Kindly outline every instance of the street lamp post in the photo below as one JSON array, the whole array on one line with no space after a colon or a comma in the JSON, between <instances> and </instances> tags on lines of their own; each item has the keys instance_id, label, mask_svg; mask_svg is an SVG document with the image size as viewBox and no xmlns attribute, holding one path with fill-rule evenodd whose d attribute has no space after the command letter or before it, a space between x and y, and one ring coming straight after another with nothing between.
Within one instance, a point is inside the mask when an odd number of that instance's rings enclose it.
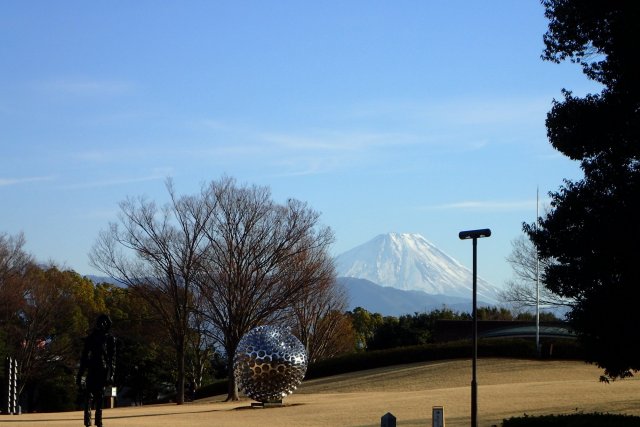
<instances>
[{"instance_id":1,"label":"street lamp post","mask_svg":"<svg viewBox=\"0 0 640 427\"><path fill-rule=\"evenodd\" d=\"M471 427L478 427L477 416L477 239L491 236L491 229L480 229L475 230L461 231L458 236L462 240L472 239L473 243L473 291L472 314L473 343L472 344L473 349L472 370L471 395Z\"/></svg>"}]
</instances>

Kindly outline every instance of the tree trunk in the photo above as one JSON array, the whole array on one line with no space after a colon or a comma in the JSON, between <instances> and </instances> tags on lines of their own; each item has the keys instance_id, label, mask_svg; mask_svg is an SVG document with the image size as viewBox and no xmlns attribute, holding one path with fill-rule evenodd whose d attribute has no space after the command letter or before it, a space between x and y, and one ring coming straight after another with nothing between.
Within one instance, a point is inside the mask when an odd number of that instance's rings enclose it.
<instances>
[{"instance_id":1,"label":"tree trunk","mask_svg":"<svg viewBox=\"0 0 640 427\"><path fill-rule=\"evenodd\" d=\"M234 373L233 364L233 355L227 356L228 376L228 393L227 397L225 401L239 401L239 393Z\"/></svg>"},{"instance_id":2,"label":"tree trunk","mask_svg":"<svg viewBox=\"0 0 640 427\"><path fill-rule=\"evenodd\" d=\"M184 339L180 339L176 351L178 367L177 378L176 393L176 403L180 405L184 404L185 377L185 348Z\"/></svg>"}]
</instances>

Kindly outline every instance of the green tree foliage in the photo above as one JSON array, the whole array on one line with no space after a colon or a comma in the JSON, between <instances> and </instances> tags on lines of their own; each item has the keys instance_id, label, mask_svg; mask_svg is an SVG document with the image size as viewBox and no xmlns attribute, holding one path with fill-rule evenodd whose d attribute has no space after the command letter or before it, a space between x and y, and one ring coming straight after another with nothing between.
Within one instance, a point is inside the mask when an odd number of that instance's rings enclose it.
<instances>
[{"instance_id":1,"label":"green tree foliage","mask_svg":"<svg viewBox=\"0 0 640 427\"><path fill-rule=\"evenodd\" d=\"M358 337L366 337L364 348L368 351L389 349L399 347L413 346L434 343L433 337L437 322L443 320L458 320L469 321L473 318L470 313L456 312L446 308L438 309L428 312L402 315L398 317L392 316L383 316L378 313L371 313L359 306L351 313L347 313L352 317ZM535 319L533 314L525 313L514 314L506 308L490 307L479 307L477 311L479 321L526 321L533 322ZM541 313L541 321L559 321L552 313Z\"/></svg>"},{"instance_id":2,"label":"green tree foliage","mask_svg":"<svg viewBox=\"0 0 640 427\"><path fill-rule=\"evenodd\" d=\"M139 402L154 402L158 394L162 383L176 384L177 378L175 364L175 351L166 328L159 327L163 323L156 312L146 299L129 289L104 283L95 286L94 291L99 300L103 301L113 322L112 331L117 340L117 350L115 380L115 385L124 393L124 397Z\"/></svg>"},{"instance_id":3,"label":"green tree foliage","mask_svg":"<svg viewBox=\"0 0 640 427\"><path fill-rule=\"evenodd\" d=\"M361 336L366 336L366 350L378 350L406 346L420 345L433 342L433 331L438 320L468 320L472 317L466 313L458 313L445 308L425 313L418 313L403 315L398 317L392 316L383 317L378 313L372 314L361 308L356 308L352 315L358 325L369 325L365 335L360 331ZM498 317L496 313L504 313L504 309L487 309L481 308L479 312L479 317L483 316L483 320L487 320L491 317Z\"/></svg>"},{"instance_id":4,"label":"green tree foliage","mask_svg":"<svg viewBox=\"0 0 640 427\"><path fill-rule=\"evenodd\" d=\"M63 271L54 266L41 267L29 261L11 276L11 280L3 283L10 286L12 298L11 304L4 304L2 322L3 356L10 355L16 359L20 368L18 393L22 395L23 410L53 410L72 409L75 395L74 373L81 348L81 337L85 335L87 327L95 316L97 310L104 310L104 305L93 291L93 283L72 271ZM58 393L58 400L54 399L49 393Z\"/></svg>"},{"instance_id":5,"label":"green tree foliage","mask_svg":"<svg viewBox=\"0 0 640 427\"><path fill-rule=\"evenodd\" d=\"M549 262L544 272L544 281L549 289L563 297L575 300L575 306L568 316L586 348L588 360L605 369L606 378L625 377L640 369L640 335L636 324L628 318L640 297L640 270L637 265L640 258L640 196L640 63L640 3L635 1L544 0L549 26L544 38L546 47L542 59L555 62L567 60L580 64L587 77L603 85L602 92L580 98L565 89L563 101L555 101L546 121L550 143L569 158L579 161L585 177L578 181L566 181L557 192L551 193L551 209L539 224L525 225L525 229L536 246L541 257Z\"/></svg>"},{"instance_id":6,"label":"green tree foliage","mask_svg":"<svg viewBox=\"0 0 640 427\"><path fill-rule=\"evenodd\" d=\"M361 351L366 350L369 340L372 339L375 333L376 329L382 325L384 321L383 316L379 313L372 313L361 307L357 307L347 314L351 317L351 321L355 334L355 349Z\"/></svg>"},{"instance_id":7,"label":"green tree foliage","mask_svg":"<svg viewBox=\"0 0 640 427\"><path fill-rule=\"evenodd\" d=\"M89 333L99 313L108 313L113 321L113 332L117 339L117 349L115 385L125 393L125 398L155 401L164 384L176 385L177 377L175 353L171 338L154 308L140 295L130 289L104 283L98 285L72 271L66 271L53 266L40 266L22 249L25 241L23 235L11 236L0 233L0 360L10 355L18 360L20 368L19 385L23 411L55 411L76 409L76 394L75 375L84 337ZM201 343L202 331L191 325L188 335L189 343ZM211 361L206 354L198 369L208 375L211 370ZM188 352L189 362L196 356Z\"/></svg>"}]
</instances>

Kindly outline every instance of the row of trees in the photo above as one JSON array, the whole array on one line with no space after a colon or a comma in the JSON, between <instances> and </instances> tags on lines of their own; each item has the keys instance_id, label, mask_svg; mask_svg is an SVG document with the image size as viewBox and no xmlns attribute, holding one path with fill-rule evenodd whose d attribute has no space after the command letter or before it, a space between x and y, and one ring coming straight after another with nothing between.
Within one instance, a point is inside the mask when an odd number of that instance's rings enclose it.
<instances>
[{"instance_id":1,"label":"row of trees","mask_svg":"<svg viewBox=\"0 0 640 427\"><path fill-rule=\"evenodd\" d=\"M118 387L133 382L137 365L144 374L140 387L171 380L170 367L164 362L171 359L164 351L167 341L163 328L157 328L156 319L148 306L125 289L105 284L96 286L89 280L72 271L64 271L52 265L39 265L23 250L25 237L0 234L0 357L11 356L17 359L20 371L19 390L24 411L36 411L73 409L76 399L74 378L82 347L82 338L86 335L99 313L109 312L114 320L115 332L120 343L116 381Z\"/></svg>"},{"instance_id":2,"label":"row of trees","mask_svg":"<svg viewBox=\"0 0 640 427\"><path fill-rule=\"evenodd\" d=\"M174 332L167 328L158 304L167 297L155 288L124 287L106 283L96 284L72 271L65 271L53 266L38 265L23 251L24 239L22 235L14 236L0 235L0 355L3 359L9 355L17 359L20 367L19 391L24 411L39 411L73 409L76 401L74 380L82 347L82 342L100 313L109 313L113 321L113 332L118 342L115 384L119 390L129 390L128 399L154 400L165 388L172 389L178 384L180 363L176 353ZM319 314L321 307L329 307L336 302L318 300L314 302L311 313L301 312L299 308L309 305L302 302L291 310L291 316L286 318L289 326L297 327L293 332L306 341L312 360L356 349L349 315L342 310L329 310L327 315ZM186 381L196 389L230 373L225 351L216 341L200 311L192 311L184 337L184 373ZM293 317L306 315L311 321L299 327L303 322ZM327 298L328 294L318 287L316 296ZM308 294L309 300L315 296Z\"/></svg>"},{"instance_id":3,"label":"row of trees","mask_svg":"<svg viewBox=\"0 0 640 427\"><path fill-rule=\"evenodd\" d=\"M379 313L372 313L361 307L357 307L353 311L348 313L351 319L356 336L356 347L361 350L380 350L398 347L419 345L433 343L437 320L462 320L469 321L473 318L470 313L454 311L445 307L428 312L409 314L398 316L383 316ZM503 307L479 307L477 311L478 319L482 321L494 320L513 321L534 321L533 314L526 311L514 313ZM558 321L559 319L551 313L547 312L541 315L542 321Z\"/></svg>"}]
</instances>

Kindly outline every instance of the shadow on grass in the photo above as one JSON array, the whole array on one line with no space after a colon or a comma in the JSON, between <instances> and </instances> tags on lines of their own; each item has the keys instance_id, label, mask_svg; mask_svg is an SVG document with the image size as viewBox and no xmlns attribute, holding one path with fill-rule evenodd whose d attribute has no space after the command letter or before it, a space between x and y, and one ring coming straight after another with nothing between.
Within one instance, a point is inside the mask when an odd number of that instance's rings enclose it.
<instances>
[{"instance_id":1,"label":"shadow on grass","mask_svg":"<svg viewBox=\"0 0 640 427\"><path fill-rule=\"evenodd\" d=\"M115 415L109 415L108 410L105 411L104 420L143 418L148 418L165 416L182 415L207 413L239 411L246 410L263 410L278 409L305 405L302 403L296 403L294 404L288 404L266 408L247 406L241 406L228 409L208 409L172 412L137 414ZM19 416L8 418L0 417L0 424L20 424L24 423L37 424L52 422L61 422L65 421L80 422L82 421L82 413L78 416L73 418L54 418L34 420L32 419L19 419Z\"/></svg>"}]
</instances>

